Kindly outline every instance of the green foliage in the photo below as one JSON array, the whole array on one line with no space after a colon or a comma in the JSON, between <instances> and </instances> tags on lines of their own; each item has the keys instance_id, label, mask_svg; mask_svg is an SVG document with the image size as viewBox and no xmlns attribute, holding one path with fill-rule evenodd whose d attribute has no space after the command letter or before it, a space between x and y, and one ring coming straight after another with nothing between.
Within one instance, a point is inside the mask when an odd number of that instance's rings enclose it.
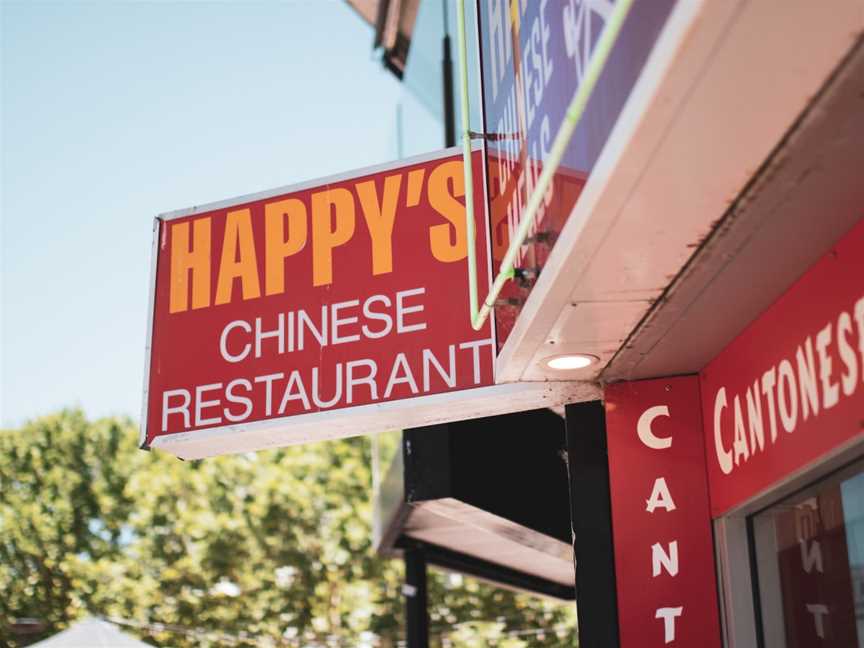
<instances>
[{"instance_id":1,"label":"green foliage","mask_svg":"<svg viewBox=\"0 0 864 648\"><path fill-rule=\"evenodd\" d=\"M137 450L137 429L130 420L107 419L89 423L80 411L66 411L33 421L19 430L0 432L0 626L0 645L24 645L65 628L73 619L87 613L139 622L125 630L155 645L176 646L394 646L402 636L401 561L380 559L371 549L370 440L361 438L195 462L182 462L165 454ZM433 571L430 581L430 610L434 646L574 646L575 608L499 589L458 576ZM48 626L41 635L14 635L9 623L22 616L42 619ZM545 635L514 631L543 628Z\"/></svg>"}]
</instances>

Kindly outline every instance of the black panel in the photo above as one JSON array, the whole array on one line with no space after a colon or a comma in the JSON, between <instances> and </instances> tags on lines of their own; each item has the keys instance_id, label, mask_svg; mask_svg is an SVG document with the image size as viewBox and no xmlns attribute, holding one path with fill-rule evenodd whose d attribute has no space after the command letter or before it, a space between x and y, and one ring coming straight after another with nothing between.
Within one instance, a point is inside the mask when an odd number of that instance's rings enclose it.
<instances>
[{"instance_id":1,"label":"black panel","mask_svg":"<svg viewBox=\"0 0 864 648\"><path fill-rule=\"evenodd\" d=\"M567 543L571 540L569 518L568 482L565 459L565 427L563 419L553 412L544 409L460 422L452 424L454 459L453 477L456 496L461 500Z\"/></svg>"},{"instance_id":2,"label":"black panel","mask_svg":"<svg viewBox=\"0 0 864 648\"><path fill-rule=\"evenodd\" d=\"M407 430L404 443L405 457L406 500L417 501L451 497L568 543L571 541L567 473L563 456L565 451L565 427L562 418L547 409L530 411Z\"/></svg>"},{"instance_id":3,"label":"black panel","mask_svg":"<svg viewBox=\"0 0 864 648\"><path fill-rule=\"evenodd\" d=\"M407 502L416 502L444 498L453 496L453 489L451 474L453 460L451 452L451 433L447 425L438 425L422 428L408 429L403 432L403 452L405 487L405 498Z\"/></svg>"},{"instance_id":4,"label":"black panel","mask_svg":"<svg viewBox=\"0 0 864 648\"><path fill-rule=\"evenodd\" d=\"M581 648L616 648L619 644L614 560L605 419L603 404L595 401L566 406L566 424L570 478L570 493L576 580L577 610Z\"/></svg>"}]
</instances>

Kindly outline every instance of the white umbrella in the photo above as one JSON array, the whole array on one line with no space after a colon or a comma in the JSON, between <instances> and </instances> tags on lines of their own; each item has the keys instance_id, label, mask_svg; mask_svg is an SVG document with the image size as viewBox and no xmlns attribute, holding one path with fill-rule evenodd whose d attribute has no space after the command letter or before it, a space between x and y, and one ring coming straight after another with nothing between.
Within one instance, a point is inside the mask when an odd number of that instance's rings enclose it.
<instances>
[{"instance_id":1,"label":"white umbrella","mask_svg":"<svg viewBox=\"0 0 864 648\"><path fill-rule=\"evenodd\" d=\"M41 642L31 645L31 648L152 648L152 646L123 633L114 624L92 617L85 617L65 630Z\"/></svg>"}]
</instances>

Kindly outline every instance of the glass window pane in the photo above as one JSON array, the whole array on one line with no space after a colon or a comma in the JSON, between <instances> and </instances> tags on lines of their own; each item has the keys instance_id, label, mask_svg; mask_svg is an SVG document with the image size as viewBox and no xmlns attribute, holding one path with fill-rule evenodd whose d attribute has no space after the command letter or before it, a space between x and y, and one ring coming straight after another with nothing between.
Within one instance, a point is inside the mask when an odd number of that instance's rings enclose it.
<instances>
[{"instance_id":1,"label":"glass window pane","mask_svg":"<svg viewBox=\"0 0 864 648\"><path fill-rule=\"evenodd\" d=\"M765 643L768 648L864 647L864 627L858 619L859 614L864 615L864 474L864 461L855 465L754 516L754 532Z\"/></svg>"}]
</instances>

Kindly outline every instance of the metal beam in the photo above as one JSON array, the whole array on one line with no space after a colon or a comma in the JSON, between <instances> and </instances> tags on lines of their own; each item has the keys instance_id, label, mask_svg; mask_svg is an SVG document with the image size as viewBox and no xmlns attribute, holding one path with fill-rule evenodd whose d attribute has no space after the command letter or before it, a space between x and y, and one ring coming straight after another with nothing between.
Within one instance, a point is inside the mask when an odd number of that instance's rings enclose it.
<instances>
[{"instance_id":1,"label":"metal beam","mask_svg":"<svg viewBox=\"0 0 864 648\"><path fill-rule=\"evenodd\" d=\"M429 624L427 594L427 572L426 557L423 548L411 548L404 551L405 570L405 583L403 587L403 593L405 597L406 615L406 648L429 648Z\"/></svg>"}]
</instances>

